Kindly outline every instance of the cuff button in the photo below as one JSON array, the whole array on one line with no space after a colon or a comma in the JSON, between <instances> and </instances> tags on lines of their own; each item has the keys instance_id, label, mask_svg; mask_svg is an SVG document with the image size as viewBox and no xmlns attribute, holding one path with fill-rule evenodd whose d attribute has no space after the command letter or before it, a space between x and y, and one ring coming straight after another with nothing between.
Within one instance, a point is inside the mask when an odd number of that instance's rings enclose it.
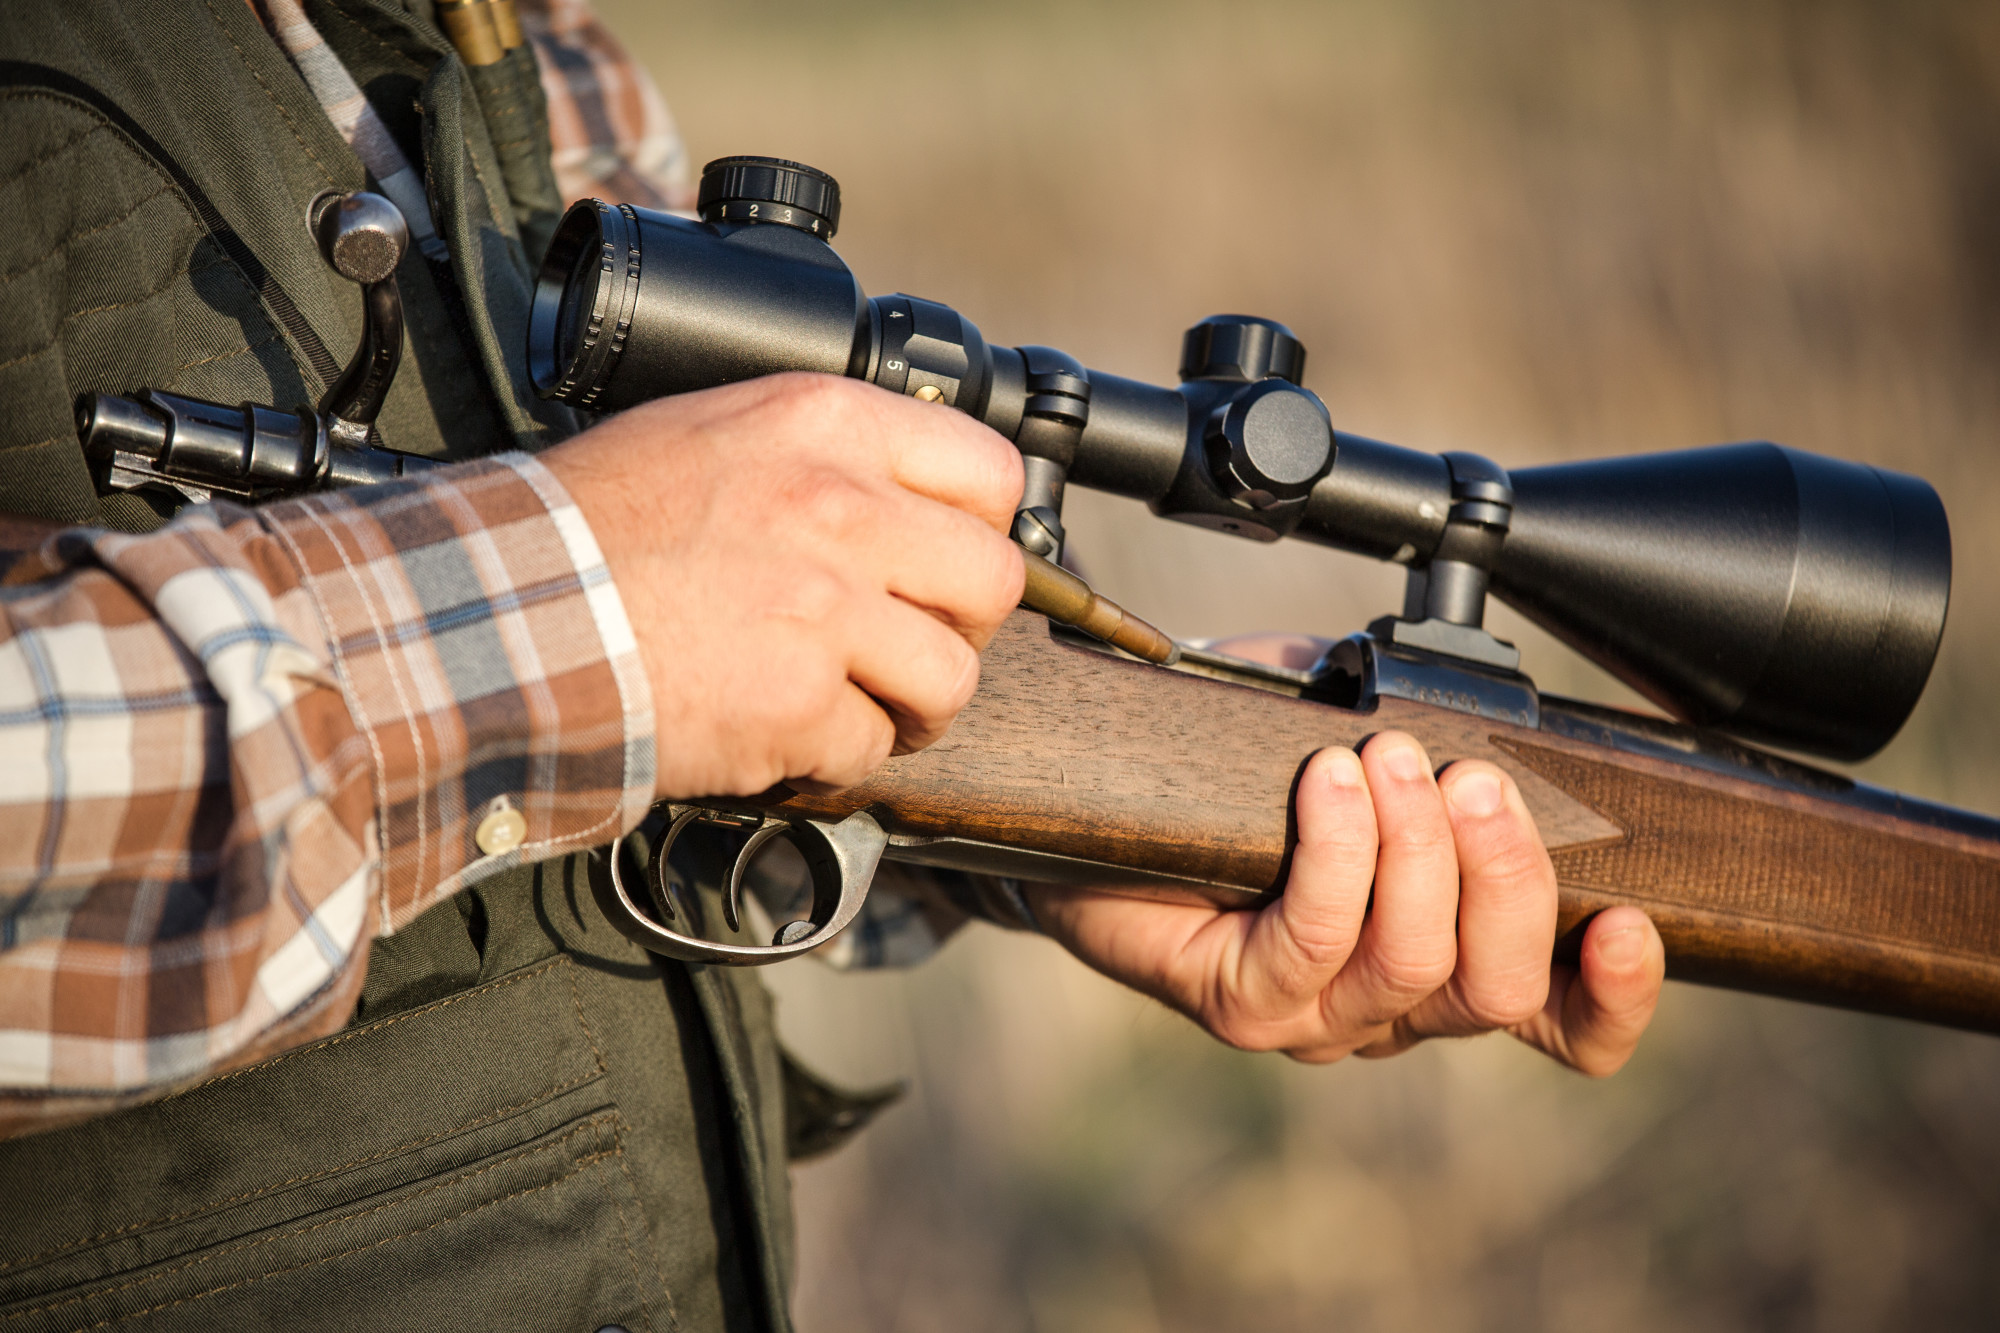
<instances>
[{"instance_id":1,"label":"cuff button","mask_svg":"<svg viewBox=\"0 0 2000 1333\"><path fill-rule=\"evenodd\" d=\"M475 841L480 850L487 855L497 855L512 851L521 845L527 834L527 823L524 815L513 807L504 796L495 799L475 831Z\"/></svg>"}]
</instances>

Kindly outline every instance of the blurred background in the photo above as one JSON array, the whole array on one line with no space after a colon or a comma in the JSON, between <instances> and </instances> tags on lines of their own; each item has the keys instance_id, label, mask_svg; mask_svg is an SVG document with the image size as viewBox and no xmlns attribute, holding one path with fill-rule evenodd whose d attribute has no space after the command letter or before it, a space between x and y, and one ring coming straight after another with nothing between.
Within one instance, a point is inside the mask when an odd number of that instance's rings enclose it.
<instances>
[{"instance_id":1,"label":"blurred background","mask_svg":"<svg viewBox=\"0 0 2000 1333\"><path fill-rule=\"evenodd\" d=\"M696 161L739 151L796 157L832 172L844 187L840 248L871 294L902 290L954 304L999 342L1049 342L1109 371L1171 382L1183 327L1214 311L1254 312L1287 321L1309 348L1308 378L1344 429L1427 449L1471 448L1513 465L1762 437L1924 474L1947 498L1958 552L1951 624L1925 703L1864 777L1987 811L2000 811L2000 520L2000 5L1766 0L1145 4L600 0L600 11L658 76ZM1035 940L976 927L910 974L841 976L808 961L770 970L787 1036L810 1063L857 1085L907 1077L911 1093L852 1147L797 1169L802 1330L1771 1329L1992 1328L2000 1314L2000 1042L1672 985L1647 1045L1617 1079L1590 1084L1501 1039L1429 1046L1394 1061L1311 1069L1228 1051ZM1399 603L1398 572L1302 545L1269 549L1158 521L1125 502L1073 491L1067 516L1081 562L1105 592L1182 636L1283 628L1339 636ZM1632 697L1500 608L1492 619L1546 690L1623 703Z\"/></svg>"}]
</instances>

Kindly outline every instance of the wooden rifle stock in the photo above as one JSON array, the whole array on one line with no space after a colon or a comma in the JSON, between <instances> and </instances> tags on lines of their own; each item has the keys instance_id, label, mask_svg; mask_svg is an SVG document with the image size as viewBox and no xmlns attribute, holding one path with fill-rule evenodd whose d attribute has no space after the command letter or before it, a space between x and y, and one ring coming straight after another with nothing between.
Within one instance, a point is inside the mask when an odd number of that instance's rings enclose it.
<instances>
[{"instance_id":1,"label":"wooden rifle stock","mask_svg":"<svg viewBox=\"0 0 2000 1333\"><path fill-rule=\"evenodd\" d=\"M1474 756L1498 764L1516 779L1551 852L1560 885L1559 951L1573 952L1588 917L1619 902L1643 907L1661 929L1671 977L1985 1031L2000 1031L2000 821L1896 796L1669 723L1546 700L1540 729L1509 725L1447 708L1384 697L1362 712L1132 661L1052 638L1042 617L1016 612L984 654L980 690L945 738L925 751L889 761L863 784L830 796L785 795L774 813L836 818L866 809L892 834L891 856L921 863L1115 886L1137 893L1254 906L1282 886L1290 841L1290 792L1312 752L1397 727L1419 738L1439 765Z\"/></svg>"}]
</instances>

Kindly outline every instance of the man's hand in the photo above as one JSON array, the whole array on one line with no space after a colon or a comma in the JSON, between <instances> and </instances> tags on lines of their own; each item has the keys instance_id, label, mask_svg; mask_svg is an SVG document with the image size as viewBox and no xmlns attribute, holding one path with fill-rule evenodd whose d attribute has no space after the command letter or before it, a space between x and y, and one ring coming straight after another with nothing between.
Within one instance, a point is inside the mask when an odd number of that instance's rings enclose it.
<instances>
[{"instance_id":1,"label":"man's hand","mask_svg":"<svg viewBox=\"0 0 2000 1333\"><path fill-rule=\"evenodd\" d=\"M1030 887L1031 904L1045 929L1093 967L1182 1011L1226 1043L1253 1050L1280 1050L1308 1062L1395 1054L1430 1036L1468 1036L1500 1028L1586 1074L1608 1076L1627 1061L1655 1008L1664 975L1664 945L1645 913L1627 906L1603 912L1587 927L1578 966L1552 965L1557 887L1551 864L1513 780L1491 764L1465 760L1434 779L1430 761L1413 737L1390 731L1372 738L1360 753L1334 748L1316 754L1302 773L1295 801L1298 841L1284 895L1259 912L1224 911L1051 886Z\"/></svg>"},{"instance_id":2,"label":"man's hand","mask_svg":"<svg viewBox=\"0 0 2000 1333\"><path fill-rule=\"evenodd\" d=\"M778 782L833 787L856 783L888 755L920 749L941 736L977 686L979 650L1018 601L1024 580L1021 555L1005 535L1023 488L1020 455L994 432L963 415L837 377L793 374L659 400L627 411L540 456L573 496L598 539L633 626L654 695L660 796L754 794Z\"/></svg>"}]
</instances>

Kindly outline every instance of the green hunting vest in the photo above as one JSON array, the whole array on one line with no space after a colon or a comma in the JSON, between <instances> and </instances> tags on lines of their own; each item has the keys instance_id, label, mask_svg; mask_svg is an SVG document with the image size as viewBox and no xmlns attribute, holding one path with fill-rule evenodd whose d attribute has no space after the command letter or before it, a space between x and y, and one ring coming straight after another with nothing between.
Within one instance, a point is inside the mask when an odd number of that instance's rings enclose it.
<instances>
[{"instance_id":1,"label":"green hunting vest","mask_svg":"<svg viewBox=\"0 0 2000 1333\"><path fill-rule=\"evenodd\" d=\"M117 1326L150 1329L786 1329L790 1260L786 1085L767 995L753 972L664 964L608 928L573 857L484 882L374 945L355 1019L338 1035L158 1102L0 1145L0 1324L11 1331ZM71 422L80 391L158 388L204 399L289 406L316 400L358 339L361 295L320 260L303 219L321 191L364 188L364 168L243 0L0 0L0 510L141 531L164 520L145 499L96 497ZM447 458L546 446L581 423L528 393L523 365L531 265L559 205L549 167L544 103L525 49L501 65L468 72L433 24L430 0L305 0L308 15L423 172L448 258L409 256L401 270L410 345L378 426L388 447ZM807 1084L792 1078L793 1143L815 1132L796 1112Z\"/></svg>"}]
</instances>

